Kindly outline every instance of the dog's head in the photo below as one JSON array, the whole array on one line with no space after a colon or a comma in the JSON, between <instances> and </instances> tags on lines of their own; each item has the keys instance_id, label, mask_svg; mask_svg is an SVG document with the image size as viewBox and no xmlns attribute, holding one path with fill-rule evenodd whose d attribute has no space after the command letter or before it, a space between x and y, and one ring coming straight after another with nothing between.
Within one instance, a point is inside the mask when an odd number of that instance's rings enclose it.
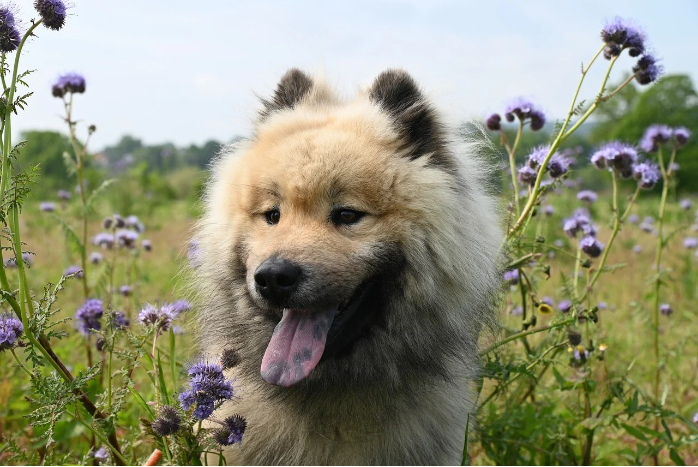
<instances>
[{"instance_id":1,"label":"dog's head","mask_svg":"<svg viewBox=\"0 0 698 467\"><path fill-rule=\"evenodd\" d=\"M204 339L231 340L266 382L281 386L346 377L375 379L376 371L398 371L418 361L440 372L434 353L453 347L448 353L456 356L475 343L467 329L475 329L485 314L474 310L487 306L494 278L498 232L490 201L485 195L475 168L469 174L454 156L435 113L411 77L400 70L381 73L369 89L353 102L340 103L324 85L295 69L284 75L271 99L266 100L253 138L227 153L216 164L206 200L207 212L198 234L206 257L200 273L215 308L200 312ZM381 359L392 360L380 370L374 368Z\"/></svg>"}]
</instances>

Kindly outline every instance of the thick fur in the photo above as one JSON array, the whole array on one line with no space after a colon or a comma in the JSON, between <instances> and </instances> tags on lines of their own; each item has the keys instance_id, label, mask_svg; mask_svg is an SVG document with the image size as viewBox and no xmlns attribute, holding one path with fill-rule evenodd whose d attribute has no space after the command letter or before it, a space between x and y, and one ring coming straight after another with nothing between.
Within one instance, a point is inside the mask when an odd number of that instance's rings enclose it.
<instances>
[{"instance_id":1,"label":"thick fur","mask_svg":"<svg viewBox=\"0 0 698 467\"><path fill-rule=\"evenodd\" d=\"M230 464L459 464L468 412L472 407L470 384L478 369L477 340L484 325L493 321L493 301L499 286L498 253L501 237L494 201L485 191L484 169L471 148L454 145L439 117L410 76L396 69L382 73L370 88L351 101L342 103L327 86L294 69L283 77L273 97L265 101L253 137L227 148L213 166L205 198L205 214L195 232L202 254L194 283L201 299L198 315L203 352L213 356L230 347L238 350L242 362L231 371L238 398L220 408L217 417L239 412L249 424L242 445L225 452ZM276 254L304 267L305 280L293 308L346 300L368 280L375 285L342 345L338 344L306 379L288 389L271 385L260 379L260 363L280 314L255 292L253 275L259 264ZM350 207L368 214L354 225L337 226L329 220L335 206ZM264 213L275 206L281 210L281 221L274 226L265 221Z\"/></svg>"}]
</instances>

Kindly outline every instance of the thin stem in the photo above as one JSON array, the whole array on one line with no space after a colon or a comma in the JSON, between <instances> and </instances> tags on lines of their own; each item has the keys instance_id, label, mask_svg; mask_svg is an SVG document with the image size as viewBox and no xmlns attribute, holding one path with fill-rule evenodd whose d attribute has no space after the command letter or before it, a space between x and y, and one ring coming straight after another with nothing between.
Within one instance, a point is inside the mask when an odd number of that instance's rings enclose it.
<instances>
[{"instance_id":1,"label":"thin stem","mask_svg":"<svg viewBox=\"0 0 698 467\"><path fill-rule=\"evenodd\" d=\"M75 420L82 425L101 441L105 445L108 447L113 454L121 463L116 465L130 465L130 463L124 458L119 449L118 449L111 443L109 439L104 436L99 430L95 430L91 425L87 423L78 416L69 411L64 412Z\"/></svg>"},{"instance_id":2,"label":"thin stem","mask_svg":"<svg viewBox=\"0 0 698 467\"><path fill-rule=\"evenodd\" d=\"M577 251L575 265L573 283L573 292L575 297L579 296L578 295L578 285L579 271L581 260L581 255L582 251L581 246L581 241L579 241Z\"/></svg>"},{"instance_id":3,"label":"thin stem","mask_svg":"<svg viewBox=\"0 0 698 467\"><path fill-rule=\"evenodd\" d=\"M20 360L16 354L14 348L10 348L11 353L13 357L19 366L32 380L33 376L33 375Z\"/></svg>"},{"instance_id":4,"label":"thin stem","mask_svg":"<svg viewBox=\"0 0 698 467\"><path fill-rule=\"evenodd\" d=\"M507 148L509 157L510 169L511 174L514 193L516 212L518 216L520 213L520 203L518 181L517 182L515 159L515 154L519 144L523 129L523 120L519 119L519 126L513 147L509 148L507 144Z\"/></svg>"},{"instance_id":5,"label":"thin stem","mask_svg":"<svg viewBox=\"0 0 698 467\"><path fill-rule=\"evenodd\" d=\"M612 59L602 83L600 92L595 103L590 108L582 119L565 134L565 131L573 114L577 98L586 74L592 64L603 50L603 46L596 54L589 65L584 69L567 116L555 140L552 144L548 154L542 163L531 194L520 216L508 233L507 237L510 237L520 229L523 224L528 218L537 199L540 190L540 186L548 164L553 155L564 139L573 133L594 110L605 88L610 72L617 57Z\"/></svg>"},{"instance_id":6,"label":"thin stem","mask_svg":"<svg viewBox=\"0 0 698 467\"><path fill-rule=\"evenodd\" d=\"M479 353L481 357L502 346L514 340L525 337L529 335L560 327L571 323L577 320L573 317L558 323L551 324L547 326L541 328L537 328L522 332L517 333L492 345L483 351Z\"/></svg>"}]
</instances>

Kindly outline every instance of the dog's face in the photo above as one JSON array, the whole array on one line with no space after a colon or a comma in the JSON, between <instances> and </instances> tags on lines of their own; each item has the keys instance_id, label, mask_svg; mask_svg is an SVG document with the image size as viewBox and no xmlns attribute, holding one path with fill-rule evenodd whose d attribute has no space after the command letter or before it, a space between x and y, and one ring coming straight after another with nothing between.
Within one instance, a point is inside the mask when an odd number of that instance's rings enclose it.
<instances>
[{"instance_id":1,"label":"dog's face","mask_svg":"<svg viewBox=\"0 0 698 467\"><path fill-rule=\"evenodd\" d=\"M464 186L446 149L438 122L411 78L402 72L387 72L378 77L365 99L346 106L323 105L316 102L327 98L306 75L292 70L282 80L273 99L267 102L255 136L236 159L220 165L207 204L214 208L206 220L210 255L232 256L228 269L207 272L215 276L218 292L229 290L234 316L222 316L250 336L234 336L243 353L259 362L262 379L274 385L291 386L303 380L321 379L323 373L334 373L341 358L343 369L366 374L363 365L392 346L406 349L431 335L433 330L416 331L416 338L396 330L413 320L412 329L419 329L421 319L439 325L434 316L415 316L418 302L451 286L448 282L436 286L433 266L451 245L442 245L454 229L452 216L461 217L457 204ZM396 304L412 299L415 305L402 312ZM425 281L415 287L415 280ZM440 338L448 343L449 335Z\"/></svg>"}]
</instances>

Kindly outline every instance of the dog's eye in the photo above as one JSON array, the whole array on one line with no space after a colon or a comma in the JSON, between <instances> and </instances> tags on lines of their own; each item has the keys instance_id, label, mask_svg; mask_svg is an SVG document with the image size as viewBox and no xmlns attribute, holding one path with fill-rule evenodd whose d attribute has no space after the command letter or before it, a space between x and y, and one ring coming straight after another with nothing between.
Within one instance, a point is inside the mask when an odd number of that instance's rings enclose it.
<instances>
[{"instance_id":1,"label":"dog's eye","mask_svg":"<svg viewBox=\"0 0 698 467\"><path fill-rule=\"evenodd\" d=\"M332 214L332 222L336 225L350 225L355 223L359 221L366 213L345 208L335 210Z\"/></svg>"},{"instance_id":2,"label":"dog's eye","mask_svg":"<svg viewBox=\"0 0 698 467\"><path fill-rule=\"evenodd\" d=\"M280 220L280 210L276 208L275 208L266 212L264 215L267 222L268 223L272 225L278 224Z\"/></svg>"}]
</instances>

